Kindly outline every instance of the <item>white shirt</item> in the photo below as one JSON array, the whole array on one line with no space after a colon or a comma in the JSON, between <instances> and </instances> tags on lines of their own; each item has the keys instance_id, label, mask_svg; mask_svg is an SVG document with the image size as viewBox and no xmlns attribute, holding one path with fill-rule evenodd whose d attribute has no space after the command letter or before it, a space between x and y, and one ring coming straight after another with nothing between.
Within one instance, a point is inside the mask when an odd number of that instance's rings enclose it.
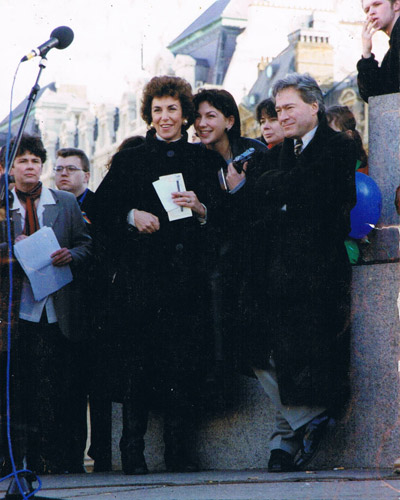
<instances>
[{"instance_id":1,"label":"white shirt","mask_svg":"<svg viewBox=\"0 0 400 500\"><path fill-rule=\"evenodd\" d=\"M19 314L19 318L29 321L37 323L39 322L43 312L43 309L46 308L47 319L48 323L53 323L57 322L57 318L52 295L49 296L39 301L35 301L30 283L25 275L22 286L21 299ZM45 205L54 205L56 203L49 189L43 186L37 209L37 214L40 227L43 227L43 216ZM22 227L24 227L26 211L19 199L14 188L13 190L14 200L12 210L20 213Z\"/></svg>"},{"instance_id":2,"label":"white shirt","mask_svg":"<svg viewBox=\"0 0 400 500\"><path fill-rule=\"evenodd\" d=\"M301 150L301 152L304 151L304 150L311 141L313 138L315 134L318 127L318 125L310 131L308 132L301 138L303 143Z\"/></svg>"}]
</instances>

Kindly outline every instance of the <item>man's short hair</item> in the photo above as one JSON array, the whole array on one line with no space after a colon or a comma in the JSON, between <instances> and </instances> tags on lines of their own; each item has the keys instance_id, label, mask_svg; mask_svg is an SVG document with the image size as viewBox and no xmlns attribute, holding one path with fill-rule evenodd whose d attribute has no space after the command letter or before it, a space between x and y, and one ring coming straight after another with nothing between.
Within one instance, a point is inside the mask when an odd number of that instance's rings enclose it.
<instances>
[{"instance_id":1,"label":"man's short hair","mask_svg":"<svg viewBox=\"0 0 400 500\"><path fill-rule=\"evenodd\" d=\"M262 101L257 105L256 112L256 117L258 122L260 123L262 118L264 114L265 115L270 119L277 118L277 113L276 113L274 100L270 98L267 98Z\"/></svg>"},{"instance_id":2,"label":"man's short hair","mask_svg":"<svg viewBox=\"0 0 400 500\"><path fill-rule=\"evenodd\" d=\"M55 156L65 158L72 156L76 156L80 158L82 166L83 171L88 172L90 171L90 163L88 158L84 151L80 149L74 148L62 148L57 151L57 155Z\"/></svg>"},{"instance_id":3,"label":"man's short hair","mask_svg":"<svg viewBox=\"0 0 400 500\"><path fill-rule=\"evenodd\" d=\"M27 134L23 134L16 154L16 157L20 156L27 152L28 152L40 158L43 165L47 158L47 153L42 141L40 137L32 135ZM6 155L7 147L6 145L1 148L0 154L0 164L5 168L6 160ZM9 155L11 152L17 138L15 137L11 139L9 147ZM13 166L11 164L10 168Z\"/></svg>"},{"instance_id":4,"label":"man's short hair","mask_svg":"<svg viewBox=\"0 0 400 500\"><path fill-rule=\"evenodd\" d=\"M302 99L305 103L310 104L317 102L319 108L318 113L318 118L321 119L325 112L325 106L322 92L315 79L308 74L291 73L284 78L277 81L274 86L272 93L274 97L281 91L288 88L292 88L298 91Z\"/></svg>"},{"instance_id":5,"label":"man's short hair","mask_svg":"<svg viewBox=\"0 0 400 500\"><path fill-rule=\"evenodd\" d=\"M396 0L388 0L391 4L392 6L394 4ZM364 0L361 0L361 5L363 9Z\"/></svg>"}]
</instances>

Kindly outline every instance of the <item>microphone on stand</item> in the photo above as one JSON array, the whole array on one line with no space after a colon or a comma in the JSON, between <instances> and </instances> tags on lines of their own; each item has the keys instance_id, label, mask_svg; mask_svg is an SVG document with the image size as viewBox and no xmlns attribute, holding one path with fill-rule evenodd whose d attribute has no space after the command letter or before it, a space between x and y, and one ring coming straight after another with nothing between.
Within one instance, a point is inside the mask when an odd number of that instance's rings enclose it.
<instances>
[{"instance_id":1,"label":"microphone on stand","mask_svg":"<svg viewBox=\"0 0 400 500\"><path fill-rule=\"evenodd\" d=\"M74 38L74 34L71 28L64 26L60 26L52 31L50 35L51 38L45 42L35 49L32 50L20 60L23 62L29 60L37 56L45 57L50 49L55 48L60 49L64 49L69 46L72 42Z\"/></svg>"}]
</instances>

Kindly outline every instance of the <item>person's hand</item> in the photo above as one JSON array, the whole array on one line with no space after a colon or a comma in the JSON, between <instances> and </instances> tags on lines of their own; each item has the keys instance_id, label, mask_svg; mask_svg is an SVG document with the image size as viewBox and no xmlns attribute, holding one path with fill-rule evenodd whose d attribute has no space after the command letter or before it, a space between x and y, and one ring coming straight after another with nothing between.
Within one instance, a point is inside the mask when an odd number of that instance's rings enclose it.
<instances>
[{"instance_id":1,"label":"person's hand","mask_svg":"<svg viewBox=\"0 0 400 500\"><path fill-rule=\"evenodd\" d=\"M25 235L22 234L20 235L15 238L15 243L16 243L23 240L24 239L25 239L29 236Z\"/></svg>"},{"instance_id":2,"label":"person's hand","mask_svg":"<svg viewBox=\"0 0 400 500\"><path fill-rule=\"evenodd\" d=\"M68 264L72 262L72 256L70 250L66 248L61 248L55 252L50 255L50 257L52 260L52 265L58 267L60 267Z\"/></svg>"},{"instance_id":3,"label":"person's hand","mask_svg":"<svg viewBox=\"0 0 400 500\"><path fill-rule=\"evenodd\" d=\"M150 234L155 232L160 229L160 225L158 217L148 212L139 210L136 209L134 213L135 225L140 233Z\"/></svg>"},{"instance_id":4,"label":"person's hand","mask_svg":"<svg viewBox=\"0 0 400 500\"><path fill-rule=\"evenodd\" d=\"M204 218L206 213L204 207L198 199L196 194L192 191L183 191L181 192L176 192L172 193L173 200L178 206L190 208L201 217Z\"/></svg>"},{"instance_id":5,"label":"person's hand","mask_svg":"<svg viewBox=\"0 0 400 500\"><path fill-rule=\"evenodd\" d=\"M363 25L361 37L362 39L362 54L363 58L367 58L371 57L372 53L372 37L379 29L375 27L371 19L367 17Z\"/></svg>"},{"instance_id":6,"label":"person's hand","mask_svg":"<svg viewBox=\"0 0 400 500\"><path fill-rule=\"evenodd\" d=\"M247 169L247 166L248 162L245 162L243 166L243 171L239 174L231 162L230 164L229 162L227 170L226 179L227 184L230 191L234 189L245 177L246 175L245 173Z\"/></svg>"}]
</instances>

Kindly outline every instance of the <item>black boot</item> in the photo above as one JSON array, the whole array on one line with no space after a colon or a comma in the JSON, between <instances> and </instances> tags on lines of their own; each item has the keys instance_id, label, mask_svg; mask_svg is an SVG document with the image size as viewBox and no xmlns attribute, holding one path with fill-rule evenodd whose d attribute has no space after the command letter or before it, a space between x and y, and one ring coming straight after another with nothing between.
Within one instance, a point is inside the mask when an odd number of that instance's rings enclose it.
<instances>
[{"instance_id":1,"label":"black boot","mask_svg":"<svg viewBox=\"0 0 400 500\"><path fill-rule=\"evenodd\" d=\"M148 415L148 408L141 408L131 400L125 400L123 406L123 432L120 444L122 467L123 472L128 475L143 475L148 473L147 465L143 454L145 446L144 437L147 429Z\"/></svg>"},{"instance_id":2,"label":"black boot","mask_svg":"<svg viewBox=\"0 0 400 500\"><path fill-rule=\"evenodd\" d=\"M187 442L188 434L187 429L188 425L188 421L180 416L168 413L164 417L164 437L165 449L164 456L167 472L197 472L199 469L198 465L190 458L187 448Z\"/></svg>"},{"instance_id":3,"label":"black boot","mask_svg":"<svg viewBox=\"0 0 400 500\"><path fill-rule=\"evenodd\" d=\"M143 451L137 449L128 451L126 450L121 450L122 469L125 475L143 475L148 474L148 470L146 462L144 456Z\"/></svg>"}]
</instances>

